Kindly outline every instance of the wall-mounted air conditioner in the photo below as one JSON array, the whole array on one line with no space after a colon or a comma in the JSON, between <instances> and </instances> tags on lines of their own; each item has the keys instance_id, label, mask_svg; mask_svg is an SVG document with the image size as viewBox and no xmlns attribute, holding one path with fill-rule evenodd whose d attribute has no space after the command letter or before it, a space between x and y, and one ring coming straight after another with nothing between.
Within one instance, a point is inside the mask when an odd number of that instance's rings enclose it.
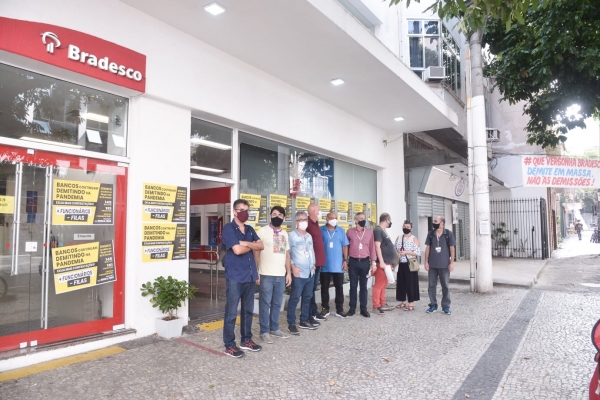
<instances>
[{"instance_id":1,"label":"wall-mounted air conditioner","mask_svg":"<svg viewBox=\"0 0 600 400\"><path fill-rule=\"evenodd\" d=\"M486 128L487 136L487 142L496 142L500 141L500 132L498 129L494 128Z\"/></svg>"},{"instance_id":2,"label":"wall-mounted air conditioner","mask_svg":"<svg viewBox=\"0 0 600 400\"><path fill-rule=\"evenodd\" d=\"M425 69L424 74L424 81L429 82L427 81L436 82L445 79L445 74L444 67L430 66Z\"/></svg>"}]
</instances>

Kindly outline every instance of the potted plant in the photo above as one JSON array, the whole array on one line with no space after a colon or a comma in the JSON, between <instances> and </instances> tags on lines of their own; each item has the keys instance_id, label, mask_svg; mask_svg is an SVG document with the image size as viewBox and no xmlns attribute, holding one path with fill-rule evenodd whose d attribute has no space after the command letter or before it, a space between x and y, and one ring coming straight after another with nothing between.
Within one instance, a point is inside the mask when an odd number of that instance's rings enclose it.
<instances>
[{"instance_id":1,"label":"potted plant","mask_svg":"<svg viewBox=\"0 0 600 400\"><path fill-rule=\"evenodd\" d=\"M184 280L177 280L169 276L166 278L160 276L155 279L153 283L149 281L141 286L142 297L151 296L150 301L153 307L162 311L166 316L156 319L156 329L158 335L165 338L169 338L181 336L183 326L185 326L187 321L183 318L179 318L177 315L178 308L188 299L192 299L198 290L188 282Z\"/></svg>"},{"instance_id":2,"label":"potted plant","mask_svg":"<svg viewBox=\"0 0 600 400\"><path fill-rule=\"evenodd\" d=\"M500 248L502 244L502 240L507 232L505 228L506 228L506 223L502 222L497 226L493 221L492 224L494 227L491 234L491 238L494 242L493 252L493 256L503 256L500 253Z\"/></svg>"},{"instance_id":3,"label":"potted plant","mask_svg":"<svg viewBox=\"0 0 600 400\"><path fill-rule=\"evenodd\" d=\"M507 237L502 237L500 240L500 245L501 245L503 250L502 252L502 256L506 258L510 257L509 256L510 248L509 250L508 246L510 243L510 239Z\"/></svg>"}]
</instances>

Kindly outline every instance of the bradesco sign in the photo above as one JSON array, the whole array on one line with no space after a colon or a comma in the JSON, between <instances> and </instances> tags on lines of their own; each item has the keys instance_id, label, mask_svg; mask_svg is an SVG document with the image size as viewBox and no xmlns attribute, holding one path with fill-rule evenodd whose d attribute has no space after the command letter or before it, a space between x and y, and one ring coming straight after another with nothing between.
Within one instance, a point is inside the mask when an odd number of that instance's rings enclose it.
<instances>
[{"instance_id":1,"label":"bradesco sign","mask_svg":"<svg viewBox=\"0 0 600 400\"><path fill-rule=\"evenodd\" d=\"M145 80L146 56L111 42L80 32L57 26L40 23L0 17L0 50L15 54L39 61L134 90L140 92L145 92Z\"/></svg>"}]
</instances>

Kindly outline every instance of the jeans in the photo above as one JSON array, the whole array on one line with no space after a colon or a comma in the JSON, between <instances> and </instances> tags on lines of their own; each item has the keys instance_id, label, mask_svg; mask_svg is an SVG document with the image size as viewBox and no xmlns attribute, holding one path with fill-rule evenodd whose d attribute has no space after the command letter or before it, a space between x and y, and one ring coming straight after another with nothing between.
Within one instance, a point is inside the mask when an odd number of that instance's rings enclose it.
<instances>
[{"instance_id":1,"label":"jeans","mask_svg":"<svg viewBox=\"0 0 600 400\"><path fill-rule=\"evenodd\" d=\"M385 266L384 264L377 264L377 269L374 276L375 282L372 290L373 308L379 308L386 304L386 287L388 283L387 277L384 270Z\"/></svg>"},{"instance_id":2,"label":"jeans","mask_svg":"<svg viewBox=\"0 0 600 400\"><path fill-rule=\"evenodd\" d=\"M226 278L226 300L224 321L223 334L224 347L229 348L236 345L235 338L235 326L237 315L237 308L241 299L240 324L241 344L249 341L252 337L251 327L252 323L254 308L254 304L255 282L240 283Z\"/></svg>"},{"instance_id":3,"label":"jeans","mask_svg":"<svg viewBox=\"0 0 600 400\"><path fill-rule=\"evenodd\" d=\"M318 311L314 293L317 289L318 285L320 281L321 267L315 267L315 272L312 279L313 279L313 295L310 300L309 314L309 318L312 317L316 316Z\"/></svg>"},{"instance_id":4,"label":"jeans","mask_svg":"<svg viewBox=\"0 0 600 400\"><path fill-rule=\"evenodd\" d=\"M451 303L449 292L449 282L450 272L448 268L430 268L428 273L429 283L428 291L430 299L430 306L437 306L436 291L437 284L438 278L442 287L442 308L449 308Z\"/></svg>"},{"instance_id":5,"label":"jeans","mask_svg":"<svg viewBox=\"0 0 600 400\"><path fill-rule=\"evenodd\" d=\"M310 301L314 294L313 286L314 282L313 276L306 278L298 278L293 276L292 279L291 291L288 303L287 318L288 325L296 325L296 307L301 298L301 307L300 322L307 322L309 318Z\"/></svg>"},{"instance_id":6,"label":"jeans","mask_svg":"<svg viewBox=\"0 0 600 400\"><path fill-rule=\"evenodd\" d=\"M335 290L335 297L336 313L343 313L343 308L344 298L343 287L344 273L334 273L322 272L321 275L321 292L322 308L329 310L329 292L330 282L332 279L334 284Z\"/></svg>"},{"instance_id":7,"label":"jeans","mask_svg":"<svg viewBox=\"0 0 600 400\"><path fill-rule=\"evenodd\" d=\"M356 310L357 296L357 289L360 284L360 311L366 311L368 298L367 280L367 275L370 269L371 260L367 259L360 261L351 257L349 260L349 270L348 268L350 283L350 293L349 310Z\"/></svg>"},{"instance_id":8,"label":"jeans","mask_svg":"<svg viewBox=\"0 0 600 400\"><path fill-rule=\"evenodd\" d=\"M279 330L279 319L285 288L286 276L274 276L260 275L259 317L260 329L260 334L267 333Z\"/></svg>"}]
</instances>

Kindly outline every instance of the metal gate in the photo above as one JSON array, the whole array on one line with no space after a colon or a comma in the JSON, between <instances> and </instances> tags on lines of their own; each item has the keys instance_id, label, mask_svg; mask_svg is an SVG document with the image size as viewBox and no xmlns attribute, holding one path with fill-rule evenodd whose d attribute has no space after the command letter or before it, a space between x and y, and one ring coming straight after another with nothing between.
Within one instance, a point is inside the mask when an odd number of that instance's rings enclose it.
<instances>
[{"instance_id":1,"label":"metal gate","mask_svg":"<svg viewBox=\"0 0 600 400\"><path fill-rule=\"evenodd\" d=\"M548 236L548 221L546 200L542 198L525 198L521 199L490 200L490 215L492 227L492 247L493 255L499 257L532 258L545 259L549 257Z\"/></svg>"}]
</instances>

